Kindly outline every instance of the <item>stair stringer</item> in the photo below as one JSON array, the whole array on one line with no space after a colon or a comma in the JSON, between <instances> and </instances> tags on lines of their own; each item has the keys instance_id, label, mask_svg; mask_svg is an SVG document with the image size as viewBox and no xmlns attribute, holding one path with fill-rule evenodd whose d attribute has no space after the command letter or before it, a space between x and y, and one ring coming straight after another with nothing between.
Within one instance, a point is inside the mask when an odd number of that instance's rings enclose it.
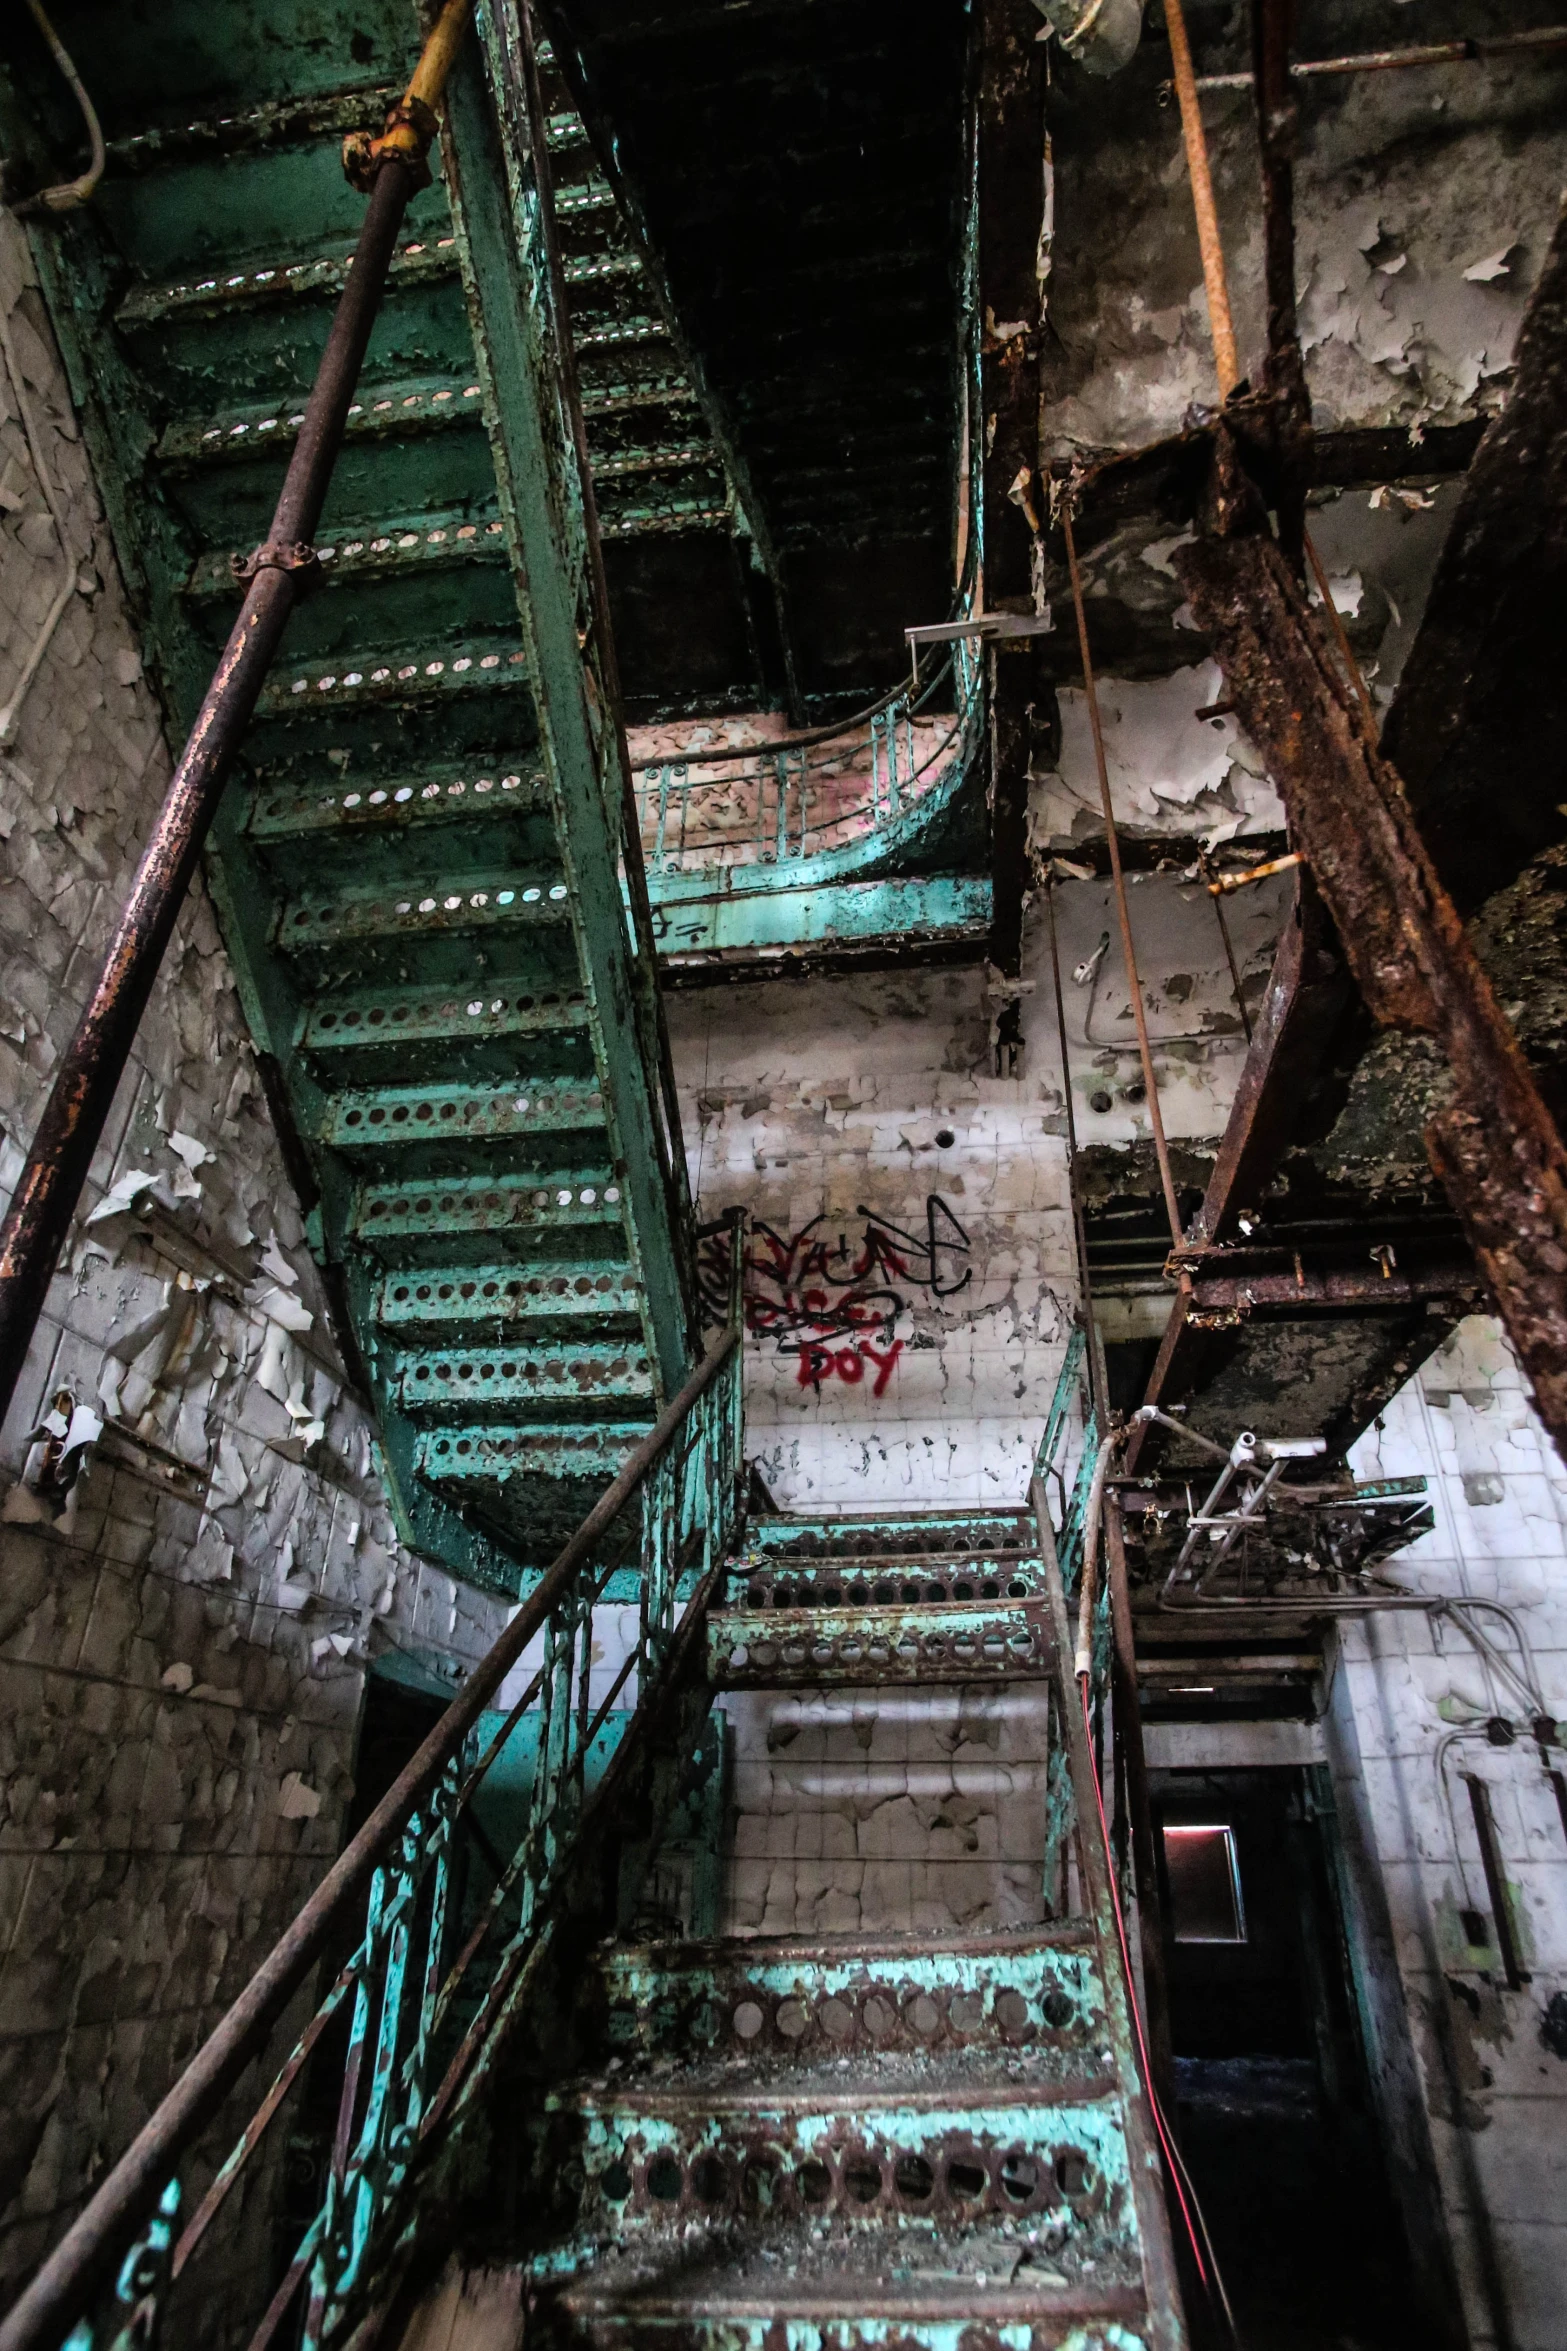
<instances>
[{"instance_id":1,"label":"stair stringer","mask_svg":"<svg viewBox=\"0 0 1567 2351\"><path fill-rule=\"evenodd\" d=\"M658 1006L655 958L631 799L591 485L586 472L568 325L560 303L536 80L520 23L511 12L486 8L452 78L445 130L445 168L526 652L587 989L594 1004L601 1084L613 1124L664 1395L675 1392L692 1362L694 1297L689 1257L690 1204L673 1080Z\"/></svg>"}]
</instances>

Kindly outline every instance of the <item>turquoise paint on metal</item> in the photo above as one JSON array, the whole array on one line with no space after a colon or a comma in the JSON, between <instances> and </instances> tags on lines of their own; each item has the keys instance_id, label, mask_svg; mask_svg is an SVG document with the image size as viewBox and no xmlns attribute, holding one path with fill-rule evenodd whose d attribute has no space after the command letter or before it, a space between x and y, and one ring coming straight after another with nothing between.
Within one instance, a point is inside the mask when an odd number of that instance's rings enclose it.
<instances>
[{"instance_id":1,"label":"turquoise paint on metal","mask_svg":"<svg viewBox=\"0 0 1567 2351\"><path fill-rule=\"evenodd\" d=\"M981 940L989 928L992 886L988 877L937 876L840 883L809 881L790 888L716 889L708 876L703 890L670 890L666 876L654 892L654 930L660 952L666 956L741 955L769 949L780 952L881 939L899 944Z\"/></svg>"}]
</instances>

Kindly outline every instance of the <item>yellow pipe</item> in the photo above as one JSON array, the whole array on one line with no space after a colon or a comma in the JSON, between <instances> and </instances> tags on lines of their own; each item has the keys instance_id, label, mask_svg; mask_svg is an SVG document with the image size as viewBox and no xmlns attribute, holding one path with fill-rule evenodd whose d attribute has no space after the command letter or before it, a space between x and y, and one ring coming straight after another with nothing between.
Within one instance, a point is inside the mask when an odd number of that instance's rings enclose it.
<instances>
[{"instance_id":1,"label":"yellow pipe","mask_svg":"<svg viewBox=\"0 0 1567 2351\"><path fill-rule=\"evenodd\" d=\"M1227 398L1240 378L1219 225L1189 41L1180 0L1165 0L1165 13L1198 235L1221 401Z\"/></svg>"}]
</instances>

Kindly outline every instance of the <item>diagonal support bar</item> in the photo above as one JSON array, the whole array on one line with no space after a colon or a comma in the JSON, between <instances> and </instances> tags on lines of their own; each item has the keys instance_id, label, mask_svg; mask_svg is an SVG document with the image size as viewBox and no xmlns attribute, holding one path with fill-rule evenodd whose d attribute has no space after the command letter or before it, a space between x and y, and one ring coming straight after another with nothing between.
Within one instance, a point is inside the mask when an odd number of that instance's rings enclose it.
<instances>
[{"instance_id":1,"label":"diagonal support bar","mask_svg":"<svg viewBox=\"0 0 1567 2351\"><path fill-rule=\"evenodd\" d=\"M1229 434L1217 439L1208 534L1175 556L1177 572L1223 671L1227 692L1281 795L1368 1006L1382 1025L1429 1033L1443 1050L1452 1074L1452 1099L1427 1127L1427 1151L1463 1222L1557 1447L1567 1455L1567 1151L1416 827L1402 779L1378 751L1302 586L1270 536Z\"/></svg>"}]
</instances>

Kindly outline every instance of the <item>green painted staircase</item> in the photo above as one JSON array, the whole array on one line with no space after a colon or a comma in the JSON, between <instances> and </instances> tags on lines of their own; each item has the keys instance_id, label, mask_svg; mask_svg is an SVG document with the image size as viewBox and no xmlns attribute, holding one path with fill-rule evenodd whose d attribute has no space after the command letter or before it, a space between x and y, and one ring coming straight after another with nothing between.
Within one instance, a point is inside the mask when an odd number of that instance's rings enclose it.
<instances>
[{"instance_id":1,"label":"green painted staircase","mask_svg":"<svg viewBox=\"0 0 1567 2351\"><path fill-rule=\"evenodd\" d=\"M602 581L584 517L567 340L576 346L593 473L612 536L731 525L723 470L621 217L559 88L546 95L548 149L561 174L562 254L553 262L528 158L527 83L513 30L485 13L452 87L437 179L409 211L318 538L323 586L297 613L219 818L208 873L349 1366L371 1395L402 1534L471 1580L513 1592L573 1528L688 1368L694 1339L688 1200L637 852L624 857L627 800ZM110 142L109 168L92 210L39 229L35 247L173 738L188 727L238 603L230 559L262 537L364 209L338 160L344 131L376 125L418 48L419 17L404 0L324 10L293 0L264 12L175 0L150 35L135 11L63 0L58 29L90 71ZM21 94L48 116L57 94L44 80ZM501 104L485 101L480 48Z\"/></svg>"},{"instance_id":2,"label":"green painted staircase","mask_svg":"<svg viewBox=\"0 0 1567 2351\"><path fill-rule=\"evenodd\" d=\"M1015 2351L1179 2351L1183 2337L1151 2115L1141 2085L1103 1869L1075 1828L1094 1819L1062 1587L1030 1514L979 1511L860 1519L761 1518L744 1530L708 1624L709 1683L771 1691L936 1682L982 1706L987 1682L1031 1680L1044 1758L1036 1823L1037 1924L941 1934L914 1926L878 1935L801 1932L600 1943L574 1971L568 2018L493 2128L517 2179L503 2206L456 2230L460 2261L442 2276L452 2237L430 2242L425 2301L398 2341L513 2341L512 2335L439 2331L463 2307L526 2311L526 2340L560 2351ZM799 1852L823 1851L811 1807L870 1818L899 1767L849 1793L832 1748L816 1749L797 1767ZM857 1699L853 1717L871 1740L876 1699ZM890 1756L910 1702L891 1695Z\"/></svg>"}]
</instances>

